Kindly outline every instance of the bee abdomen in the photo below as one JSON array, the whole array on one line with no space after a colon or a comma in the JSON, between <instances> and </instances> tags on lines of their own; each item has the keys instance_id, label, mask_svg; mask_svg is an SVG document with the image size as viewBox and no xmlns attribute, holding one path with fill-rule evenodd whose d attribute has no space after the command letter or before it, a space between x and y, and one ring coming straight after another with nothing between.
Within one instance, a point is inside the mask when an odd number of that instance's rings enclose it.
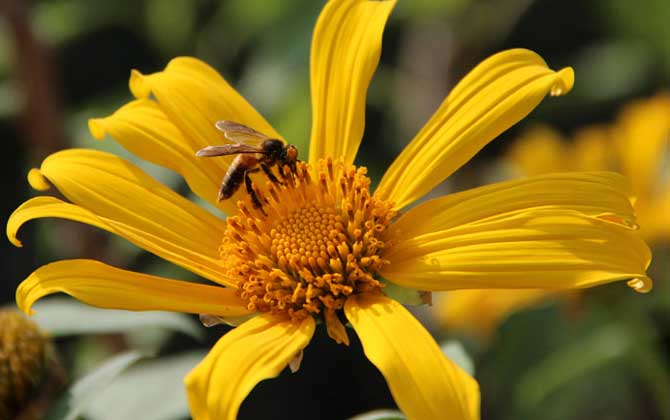
<instances>
[{"instance_id":1,"label":"bee abdomen","mask_svg":"<svg viewBox=\"0 0 670 420\"><path fill-rule=\"evenodd\" d=\"M237 190L241 184L244 178L246 171L242 168L236 168L231 166L228 170L224 177L219 195L219 201L227 199L231 197Z\"/></svg>"}]
</instances>

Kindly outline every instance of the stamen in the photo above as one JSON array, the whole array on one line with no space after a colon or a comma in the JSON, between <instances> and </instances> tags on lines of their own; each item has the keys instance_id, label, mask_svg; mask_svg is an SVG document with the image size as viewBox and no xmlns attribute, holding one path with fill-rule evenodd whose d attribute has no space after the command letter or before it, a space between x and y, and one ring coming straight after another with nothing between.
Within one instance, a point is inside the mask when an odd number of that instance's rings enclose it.
<instances>
[{"instance_id":1,"label":"stamen","mask_svg":"<svg viewBox=\"0 0 670 420\"><path fill-rule=\"evenodd\" d=\"M310 315L324 320L330 336L339 343L349 344L346 331L338 316L349 296L361 293L380 294L383 285L376 277L380 269L389 262L381 254L387 245L380 239L396 213L389 202L381 201L369 193L370 182L365 169L345 165L340 161L326 159L312 165L300 161L292 172L285 166L286 175L282 184L268 182L264 189L254 185L258 199L264 204L261 209L255 208L249 196L238 203L239 214L229 218L220 250L228 274L238 278L240 296L247 301L249 310L287 315L298 320Z\"/></svg>"},{"instance_id":2,"label":"stamen","mask_svg":"<svg viewBox=\"0 0 670 420\"><path fill-rule=\"evenodd\" d=\"M334 310L329 308L330 309L326 309L324 319L325 317L326 326L328 335L333 339L339 344L344 344L349 346L350 342L345 328L339 319Z\"/></svg>"}]
</instances>

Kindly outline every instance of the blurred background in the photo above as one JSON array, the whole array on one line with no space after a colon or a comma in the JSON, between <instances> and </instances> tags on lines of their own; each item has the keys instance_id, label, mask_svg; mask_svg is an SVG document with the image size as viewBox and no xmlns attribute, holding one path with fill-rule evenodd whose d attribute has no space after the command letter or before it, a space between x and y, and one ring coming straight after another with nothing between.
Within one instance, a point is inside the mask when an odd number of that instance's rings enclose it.
<instances>
[{"instance_id":1,"label":"blurred background","mask_svg":"<svg viewBox=\"0 0 670 420\"><path fill-rule=\"evenodd\" d=\"M572 294L529 293L511 298L491 292L434 296L434 305L415 310L451 357L476 376L481 386L483 419L670 419L670 249L668 135L670 128L670 2L663 0L594 0L588 1L514 0L400 0L385 31L381 62L369 90L365 137L356 163L367 166L375 182L437 107L456 82L479 61L504 48L525 47L540 53L552 68L575 67L576 85L567 97L546 99L532 114L493 142L435 192L440 194L549 170L611 169L624 172L634 180L640 202L641 226L655 253L650 272L656 288L647 295L638 294L621 282ZM132 157L110 139L95 141L87 130L87 118L105 116L132 98L126 85L132 68L148 73L161 70L174 55L193 55L213 65L292 143L306 155L310 125L308 54L312 29L323 3L306 0L166 0L118 1L58 0L38 1L0 0L0 160L3 222L26 199L35 195L25 180L28 170L54 151L71 147L99 148L121 154L186 196L188 189L178 176ZM96 310L62 295L38 303L35 321L54 341L45 356L50 386L39 385L25 395L25 404L37 412L50 406L50 418L125 419L179 419L189 417L181 380L228 327L203 328L195 316ZM240 418L344 419L379 408L396 408L382 376L365 358L354 333L350 348L336 345L320 327L305 354L300 372L259 384L241 407ZM11 308L17 285L40 265L64 258L95 258L120 267L197 282L192 275L99 230L60 220L42 220L27 224L19 234L25 246L21 250L2 240L0 304ZM640 162L636 150L650 150Z\"/></svg>"}]
</instances>

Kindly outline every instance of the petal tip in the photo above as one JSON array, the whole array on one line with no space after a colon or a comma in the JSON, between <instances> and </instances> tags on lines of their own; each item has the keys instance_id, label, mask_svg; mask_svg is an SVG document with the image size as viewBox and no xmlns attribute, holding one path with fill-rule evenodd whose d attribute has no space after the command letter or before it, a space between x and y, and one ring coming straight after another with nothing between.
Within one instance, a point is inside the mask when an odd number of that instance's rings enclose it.
<instances>
[{"instance_id":1,"label":"petal tip","mask_svg":"<svg viewBox=\"0 0 670 420\"><path fill-rule=\"evenodd\" d=\"M28 316L32 316L36 313L32 308L33 301L28 301L27 298L25 288L24 290L25 285L24 283L32 277L32 275L21 284L20 284L16 291L15 295L15 299L17 306L22 312Z\"/></svg>"},{"instance_id":2,"label":"petal tip","mask_svg":"<svg viewBox=\"0 0 670 420\"><path fill-rule=\"evenodd\" d=\"M151 89L149 83L147 83L145 76L136 69L131 70L131 74L129 82L129 87L131 92L135 98L140 99L148 98L151 92Z\"/></svg>"},{"instance_id":3,"label":"petal tip","mask_svg":"<svg viewBox=\"0 0 670 420\"><path fill-rule=\"evenodd\" d=\"M561 96L567 94L572 88L574 84L574 70L570 67L565 67L556 73L556 80L554 84L551 88L550 95L553 96Z\"/></svg>"},{"instance_id":4,"label":"petal tip","mask_svg":"<svg viewBox=\"0 0 670 420\"><path fill-rule=\"evenodd\" d=\"M27 316L32 317L34 314L35 316L35 312L32 308L32 305L28 305L24 304L20 305L17 302L17 305L22 312Z\"/></svg>"},{"instance_id":5,"label":"petal tip","mask_svg":"<svg viewBox=\"0 0 670 420\"><path fill-rule=\"evenodd\" d=\"M88 125L89 131L93 137L97 140L102 140L105 136L107 131L104 122L104 118L92 118L88 120Z\"/></svg>"},{"instance_id":6,"label":"petal tip","mask_svg":"<svg viewBox=\"0 0 670 420\"><path fill-rule=\"evenodd\" d=\"M38 191L45 191L50 189L50 184L46 178L38 168L32 168L29 172L27 178L29 183L32 188Z\"/></svg>"},{"instance_id":7,"label":"petal tip","mask_svg":"<svg viewBox=\"0 0 670 420\"><path fill-rule=\"evenodd\" d=\"M23 245L21 241L16 237L16 232L10 232L8 227L7 236L9 241L15 246L21 248L19 247L23 247Z\"/></svg>"},{"instance_id":8,"label":"petal tip","mask_svg":"<svg viewBox=\"0 0 670 420\"><path fill-rule=\"evenodd\" d=\"M653 287L653 282L650 277L644 276L645 277L640 277L632 279L627 282L627 285L632 288L639 293L647 293L651 291Z\"/></svg>"},{"instance_id":9,"label":"petal tip","mask_svg":"<svg viewBox=\"0 0 670 420\"><path fill-rule=\"evenodd\" d=\"M19 247L23 247L22 242L17 238L17 234L18 230L21 225L21 222L16 220L14 217L20 208L15 211L9 218L7 222L6 229L6 235L8 239L14 246Z\"/></svg>"}]
</instances>

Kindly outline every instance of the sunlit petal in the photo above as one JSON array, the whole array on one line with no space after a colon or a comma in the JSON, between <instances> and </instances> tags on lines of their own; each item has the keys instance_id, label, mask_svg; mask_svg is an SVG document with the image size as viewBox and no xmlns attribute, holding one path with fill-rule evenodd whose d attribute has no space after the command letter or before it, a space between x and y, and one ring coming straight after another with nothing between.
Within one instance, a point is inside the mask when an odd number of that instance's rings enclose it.
<instances>
[{"instance_id":1,"label":"sunlit petal","mask_svg":"<svg viewBox=\"0 0 670 420\"><path fill-rule=\"evenodd\" d=\"M428 192L471 158L488 143L533 110L547 94L562 95L570 90L574 81L572 69L567 67L556 73L548 68L543 59L532 51L521 49L514 49L499 53L485 60L476 67L456 86L431 118L412 141L401 153L389 168L380 183L377 192L381 198L393 200L398 208L402 208Z\"/></svg>"},{"instance_id":2,"label":"sunlit petal","mask_svg":"<svg viewBox=\"0 0 670 420\"><path fill-rule=\"evenodd\" d=\"M83 222L108 230L165 259L216 282L223 284L233 284L222 275L221 262L218 249L225 229L225 223L211 214L167 188L130 163L114 155L92 150L67 150L49 156L42 164L41 174L59 189L73 204L66 203L54 198L40 197L27 201L11 215L7 225L7 235L17 246L16 234L21 225L29 220L44 217L60 217Z\"/></svg>"},{"instance_id":3,"label":"sunlit petal","mask_svg":"<svg viewBox=\"0 0 670 420\"><path fill-rule=\"evenodd\" d=\"M273 138L281 138L268 122L235 90L211 67L204 62L192 57L179 57L170 61L163 71L146 75L134 70L129 81L130 88L136 98L147 98L151 95L156 99L161 109L172 123L181 131L193 152L210 145L222 144L228 142L221 131L217 130L214 124L221 120L231 120L250 127ZM224 156L210 159L204 158L199 160L210 160L206 167L211 178L221 180L234 156ZM222 207L227 214L234 214L237 195L231 199L222 203ZM245 194L242 188L237 194Z\"/></svg>"},{"instance_id":4,"label":"sunlit petal","mask_svg":"<svg viewBox=\"0 0 670 420\"><path fill-rule=\"evenodd\" d=\"M323 10L316 25L312 42L310 68L311 72L312 128L309 156L309 161L313 162L326 157L343 158L345 163L353 163L363 134L365 119L365 103L368 86L379 60L381 49L382 34L389 15L395 5L395 1L377 1L343 0L329 2Z\"/></svg>"},{"instance_id":5,"label":"sunlit petal","mask_svg":"<svg viewBox=\"0 0 670 420\"><path fill-rule=\"evenodd\" d=\"M191 414L195 420L234 420L242 402L257 383L265 379L276 377L301 350L307 346L314 332L315 324L313 317L308 317L299 323L267 314L255 317L229 332L219 340L207 356L185 379Z\"/></svg>"},{"instance_id":6,"label":"sunlit petal","mask_svg":"<svg viewBox=\"0 0 670 420\"><path fill-rule=\"evenodd\" d=\"M205 200L216 206L220 205L216 199L221 181L221 168L215 159L201 159L196 157L195 152L200 148L200 143L187 138L167 117L155 101L147 99L140 99L127 104L108 117L89 120L89 127L92 134L98 140L103 139L107 133L125 148L137 156L143 159L173 170L183 176L192 191ZM229 206L224 210L228 213L235 211L234 202L226 201L220 204Z\"/></svg>"},{"instance_id":7,"label":"sunlit petal","mask_svg":"<svg viewBox=\"0 0 670 420\"><path fill-rule=\"evenodd\" d=\"M360 295L347 300L345 307L345 314L361 340L366 356L383 374L394 398L399 407L409 419L478 419L480 398L478 383L459 367L444 356L432 337L414 317L401 305L395 301L386 297Z\"/></svg>"},{"instance_id":8,"label":"sunlit petal","mask_svg":"<svg viewBox=\"0 0 670 420\"><path fill-rule=\"evenodd\" d=\"M20 284L16 293L16 303L25 313L30 314L33 303L44 296L59 292L66 293L87 304L103 308L133 310L137 311L156 310L196 313L204 313L222 316L239 316L248 314L246 303L237 296L235 289L180 281L128 271L109 266L97 261L79 259L60 261L40 267Z\"/></svg>"},{"instance_id":9,"label":"sunlit petal","mask_svg":"<svg viewBox=\"0 0 670 420\"><path fill-rule=\"evenodd\" d=\"M562 289L587 287L618 280L637 278L631 285L640 291L649 291L652 282L646 277L645 271L650 261L650 251L635 229L633 212L620 176L610 173L566 173L549 175L487 186L428 201L408 211L391 228L389 234L399 242L384 256L392 262L381 273L393 283L424 290L447 290L465 288L529 288Z\"/></svg>"}]
</instances>

